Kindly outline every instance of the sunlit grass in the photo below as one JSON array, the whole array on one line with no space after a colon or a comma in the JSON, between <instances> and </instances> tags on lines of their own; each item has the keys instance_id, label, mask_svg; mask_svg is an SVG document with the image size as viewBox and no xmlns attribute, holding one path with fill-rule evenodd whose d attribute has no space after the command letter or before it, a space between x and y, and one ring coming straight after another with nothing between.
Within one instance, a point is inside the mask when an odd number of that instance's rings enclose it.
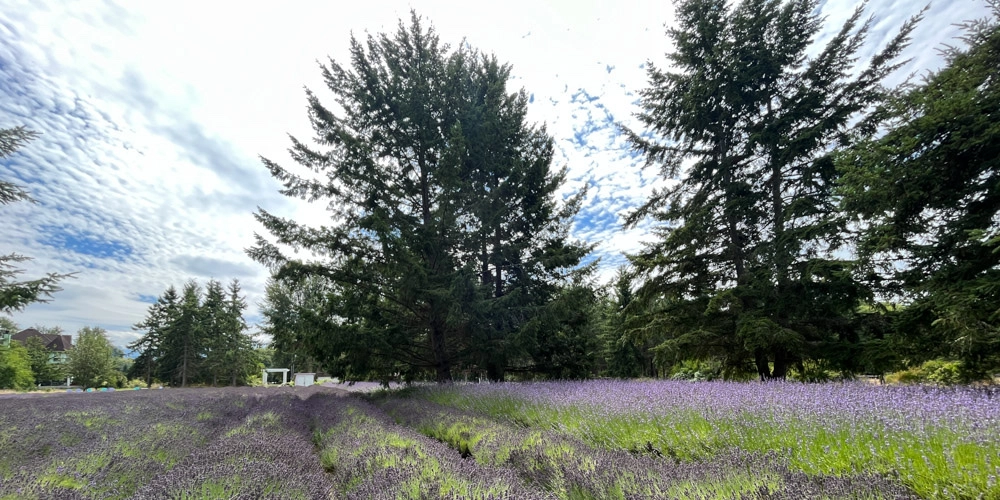
<instances>
[{"instance_id":1,"label":"sunlit grass","mask_svg":"<svg viewBox=\"0 0 1000 500\"><path fill-rule=\"evenodd\" d=\"M1000 422L962 419L961 414L946 421L925 420L919 411L887 405L862 412L834 412L795 407L801 400L790 397L786 405L777 396L768 409L766 404L743 410L711 411L711 403L698 407L651 408L635 407L610 409L605 405L575 401L571 403L535 401L528 397L517 397L518 389L468 392L457 387L419 391L417 395L443 405L474 410L486 416L537 429L555 429L599 447L635 451L648 450L680 460L704 460L732 448L756 452L777 452L787 455L793 468L812 475L847 475L873 472L894 476L922 496L931 498L966 497L1000 498L996 477L1000 474ZM436 432L447 440L453 440L454 432ZM769 388L778 394L787 388L776 384ZM698 390L694 387L674 386L678 390Z\"/></svg>"}]
</instances>

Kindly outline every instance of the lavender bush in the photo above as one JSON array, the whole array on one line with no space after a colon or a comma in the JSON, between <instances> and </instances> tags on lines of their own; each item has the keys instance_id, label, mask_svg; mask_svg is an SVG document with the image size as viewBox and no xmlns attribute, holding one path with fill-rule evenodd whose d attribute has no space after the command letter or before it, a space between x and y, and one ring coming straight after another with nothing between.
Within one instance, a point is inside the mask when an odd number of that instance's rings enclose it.
<instances>
[{"instance_id":1,"label":"lavender bush","mask_svg":"<svg viewBox=\"0 0 1000 500\"><path fill-rule=\"evenodd\" d=\"M339 401L316 398L313 409L321 418L316 423L315 440L319 448L320 460L340 486L343 498L386 499L410 498L519 499L551 498L550 494L524 486L513 471L504 467L484 466L465 460L447 446L411 430L396 425L378 408L359 400L344 404Z\"/></svg>"},{"instance_id":2,"label":"lavender bush","mask_svg":"<svg viewBox=\"0 0 1000 500\"><path fill-rule=\"evenodd\" d=\"M645 449L632 452L594 447L555 428L540 429L491 418L482 414L438 405L425 400L389 398L381 402L383 408L400 423L449 444L463 455L481 464L512 467L524 481L550 492L559 498L672 498L676 499L735 498L914 498L913 494L899 484L879 475L863 474L847 477L811 476L789 469L787 456L777 452L751 453L736 449L725 450L709 459L686 461L674 456L665 456L648 442Z\"/></svg>"},{"instance_id":3,"label":"lavender bush","mask_svg":"<svg viewBox=\"0 0 1000 500\"><path fill-rule=\"evenodd\" d=\"M292 498L282 492L302 492L299 498L318 498L333 487L310 451L308 416L302 413L305 403L290 391L269 390L266 394L249 390L202 390L138 391L63 395L5 401L0 417L0 498L263 498Z\"/></svg>"},{"instance_id":4,"label":"lavender bush","mask_svg":"<svg viewBox=\"0 0 1000 500\"><path fill-rule=\"evenodd\" d=\"M551 429L602 449L640 452L644 450L685 461L709 460L731 450L752 453L775 453L787 458L789 469L814 477L871 475L895 478L921 496L931 498L1000 498L997 457L1000 453L1000 403L995 389L875 386L865 384L723 383L595 381L550 383L475 385L419 389L414 396L535 429Z\"/></svg>"},{"instance_id":5,"label":"lavender bush","mask_svg":"<svg viewBox=\"0 0 1000 500\"><path fill-rule=\"evenodd\" d=\"M323 388L150 390L5 398L0 402L0 499L393 498L564 498L568 499L709 498L1000 498L996 482L1000 429L997 394L994 390L826 385L599 381L429 387L361 399Z\"/></svg>"}]
</instances>

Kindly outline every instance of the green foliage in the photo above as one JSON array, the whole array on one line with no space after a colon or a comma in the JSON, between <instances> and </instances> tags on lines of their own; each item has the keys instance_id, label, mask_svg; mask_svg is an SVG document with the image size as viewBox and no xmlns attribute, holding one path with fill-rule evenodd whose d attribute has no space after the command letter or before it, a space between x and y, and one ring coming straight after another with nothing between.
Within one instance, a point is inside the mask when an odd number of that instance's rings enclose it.
<instances>
[{"instance_id":1,"label":"green foliage","mask_svg":"<svg viewBox=\"0 0 1000 500\"><path fill-rule=\"evenodd\" d=\"M828 363L823 360L816 361L812 360L804 360L793 367L790 377L793 380L816 383L823 382L827 382L833 379L834 375L831 370Z\"/></svg>"},{"instance_id":2,"label":"green foliage","mask_svg":"<svg viewBox=\"0 0 1000 500\"><path fill-rule=\"evenodd\" d=\"M670 380L705 381L714 380L723 378L722 364L716 360L708 360L706 361L696 359L684 360L672 367L670 371Z\"/></svg>"},{"instance_id":3,"label":"green foliage","mask_svg":"<svg viewBox=\"0 0 1000 500\"><path fill-rule=\"evenodd\" d=\"M811 44L823 28L817 0L745 0L736 4L723 0L685 0L677 3L677 25L667 31L673 43L668 70L650 65L648 89L642 90L640 120L651 134L629 133L634 149L646 157L648 165L659 165L661 177L680 181L655 193L626 219L630 226L652 217L656 239L630 259L641 282L631 308L631 327L639 338L663 337L655 351L661 366L687 358L720 359L728 370L740 371L751 361L761 379L784 378L796 360L827 355L813 350L847 346L860 340L851 328L855 308L869 293L852 277L851 264L838 255L846 225L837 212L832 191L838 175L828 151L872 130L868 111L885 97L880 81L899 66L895 61L916 21L911 19L863 68L856 67L858 52L872 28L858 9L822 48Z\"/></svg>"},{"instance_id":4,"label":"green foliage","mask_svg":"<svg viewBox=\"0 0 1000 500\"><path fill-rule=\"evenodd\" d=\"M344 378L432 377L440 382L450 380L457 369L501 381L508 369L585 370L573 355L572 368L548 366L554 352L546 347L584 335L582 327L559 322L578 320L563 309L571 290L591 268L578 266L590 248L568 240L569 223L579 208L582 193L561 203L557 192L566 174L552 169L553 141L544 128L527 124L527 93L507 91L510 68L464 44L451 51L414 12L408 26L401 22L395 33L350 40L351 66L331 61L321 69L328 88L336 96L337 108L328 109L309 91L309 113L320 150L292 138L292 158L317 176L299 176L264 158L264 164L284 185L283 194L325 203L335 224L315 229L259 210L255 215L278 243L312 252L314 261L291 260L275 243L260 236L247 254L274 270L270 325L283 349L317 358L331 373ZM308 292L300 296L286 287L307 286Z\"/></svg>"},{"instance_id":5,"label":"green foliage","mask_svg":"<svg viewBox=\"0 0 1000 500\"><path fill-rule=\"evenodd\" d=\"M599 349L598 332L593 320L596 301L592 290L585 286L576 286L563 289L560 294L545 306L546 310L523 328L535 366L533 371L552 379L581 379L588 378L594 373Z\"/></svg>"},{"instance_id":6,"label":"green foliage","mask_svg":"<svg viewBox=\"0 0 1000 500\"><path fill-rule=\"evenodd\" d=\"M280 280L272 278L268 281L265 291L265 298L261 305L261 314L263 318L262 332L271 336L270 351L266 357L266 365L288 367L293 371L316 372L321 366L316 357L336 357L336 350L325 341L323 333L328 322L329 303L327 299L333 289L328 280L318 276L307 276L298 280L286 279Z\"/></svg>"},{"instance_id":7,"label":"green foliage","mask_svg":"<svg viewBox=\"0 0 1000 500\"><path fill-rule=\"evenodd\" d=\"M634 297L632 276L626 267L620 267L611 286L611 293L598 297L598 303L595 312L600 330L600 339L603 344L605 375L618 378L625 378L656 375L652 370L652 353L648 350L651 344L650 340L632 335L628 327L629 319L628 308Z\"/></svg>"},{"instance_id":8,"label":"green foliage","mask_svg":"<svg viewBox=\"0 0 1000 500\"><path fill-rule=\"evenodd\" d=\"M111 385L118 379L115 367L114 349L106 336L106 331L99 327L84 327L78 331L74 346L69 352L68 372L73 378L74 383L86 387L95 387Z\"/></svg>"},{"instance_id":9,"label":"green foliage","mask_svg":"<svg viewBox=\"0 0 1000 500\"><path fill-rule=\"evenodd\" d=\"M938 359L926 361L920 365L886 375L885 380L889 383L900 383L904 384L925 383L939 385L955 385L966 382L979 380L967 380L967 373L961 361L949 361Z\"/></svg>"},{"instance_id":10,"label":"green foliage","mask_svg":"<svg viewBox=\"0 0 1000 500\"><path fill-rule=\"evenodd\" d=\"M32 388L34 384L34 375L31 370L31 362L28 350L18 342L12 342L9 347L0 346L0 388L5 389L27 390Z\"/></svg>"},{"instance_id":11,"label":"green foliage","mask_svg":"<svg viewBox=\"0 0 1000 500\"><path fill-rule=\"evenodd\" d=\"M247 304L238 281L234 279L226 290L218 281L210 280L203 294L201 287L193 280L186 283L180 295L172 285L150 306L144 320L132 328L145 333L127 347L140 353L127 371L128 378L143 378L148 386L156 378L184 387L191 383L227 383L231 385L246 383L259 370L259 360L245 321L242 316Z\"/></svg>"},{"instance_id":12,"label":"green foliage","mask_svg":"<svg viewBox=\"0 0 1000 500\"><path fill-rule=\"evenodd\" d=\"M59 281L72 276L72 274L64 274L48 273L45 277L26 281L15 281L23 271L15 267L13 263L24 262L30 258L17 254L0 255L0 313L8 313L22 309L29 304L36 302L47 302L53 293L60 291ZM9 157L30 141L38 137L38 133L22 127L0 128L0 160ZM0 206L19 201L34 201L24 189L12 183L0 179Z\"/></svg>"},{"instance_id":13,"label":"green foliage","mask_svg":"<svg viewBox=\"0 0 1000 500\"><path fill-rule=\"evenodd\" d=\"M7 333L12 334L16 333L20 331L20 327L13 320L6 316L0 315L0 333Z\"/></svg>"},{"instance_id":14,"label":"green foliage","mask_svg":"<svg viewBox=\"0 0 1000 500\"><path fill-rule=\"evenodd\" d=\"M32 337L26 340L25 346L30 361L31 369L34 375L35 382L39 384L62 380L64 381L66 374L65 368L62 364L50 362L51 351L47 349L44 342L39 337Z\"/></svg>"},{"instance_id":15,"label":"green foliage","mask_svg":"<svg viewBox=\"0 0 1000 500\"><path fill-rule=\"evenodd\" d=\"M858 220L862 228L858 246L859 255L865 260L869 279L887 296L897 296L909 303L898 319L899 342L908 348L902 354L915 360L949 356L961 360L966 370L982 376L1000 367L1000 324L997 305L1000 301L1000 254L997 250L1000 211L1000 123L1000 70L995 62L1000 59L1000 4L993 2L994 18L967 24L966 48L953 47L946 51L948 66L928 76L885 107L887 133L841 153L837 164L844 173L840 189L844 210Z\"/></svg>"}]
</instances>

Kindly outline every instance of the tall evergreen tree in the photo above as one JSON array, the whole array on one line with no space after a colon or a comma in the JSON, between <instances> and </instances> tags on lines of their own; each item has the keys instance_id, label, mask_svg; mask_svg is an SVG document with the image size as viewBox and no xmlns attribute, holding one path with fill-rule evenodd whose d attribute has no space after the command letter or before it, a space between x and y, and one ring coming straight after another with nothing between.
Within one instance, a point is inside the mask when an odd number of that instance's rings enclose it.
<instances>
[{"instance_id":1,"label":"tall evergreen tree","mask_svg":"<svg viewBox=\"0 0 1000 500\"><path fill-rule=\"evenodd\" d=\"M644 277L635 310L652 307L643 326L665 332L668 338L658 349L683 357L720 357L731 367L753 365L761 379L784 378L790 365L806 357L822 357L828 346L851 341L850 316L866 292L851 277L849 263L837 257L844 222L837 217L831 190L836 177L830 150L872 130L866 112L886 95L880 81L899 66L896 59L917 19L911 20L857 72L855 62L872 24L858 9L827 44L813 57L807 56L822 27L818 0L746 0L734 5L726 0L682 0L677 3L677 26L667 30L675 49L668 55L671 71L649 65L650 87L642 91L640 120L652 135L629 133L634 149L647 157L647 165L660 165L663 178L677 182L655 194L626 220L631 225L651 216L657 223L657 240L631 259L638 273Z\"/></svg>"},{"instance_id":2,"label":"tall evergreen tree","mask_svg":"<svg viewBox=\"0 0 1000 500\"><path fill-rule=\"evenodd\" d=\"M254 342L248 332L248 326L243 317L243 313L247 306L246 298L240 294L242 290L238 280L233 278L227 289L223 320L219 327L218 335L215 339L214 345L217 350L221 350L221 358L225 368L222 372L233 386L246 381L251 374L257 373L258 363Z\"/></svg>"},{"instance_id":3,"label":"tall evergreen tree","mask_svg":"<svg viewBox=\"0 0 1000 500\"><path fill-rule=\"evenodd\" d=\"M160 340L160 360L161 372L170 380L185 388L189 382L193 382L201 369L204 359L204 350L207 344L206 337L207 330L202 322L201 289L195 280L191 280L183 287L174 318Z\"/></svg>"},{"instance_id":4,"label":"tall evergreen tree","mask_svg":"<svg viewBox=\"0 0 1000 500\"><path fill-rule=\"evenodd\" d=\"M224 377L227 372L226 359L226 342L224 329L228 327L226 304L226 294L221 283L217 280L211 279L206 285L200 308L199 324L203 331L205 359L202 367L205 373L210 379L213 386L218 384L220 376Z\"/></svg>"},{"instance_id":5,"label":"tall evergreen tree","mask_svg":"<svg viewBox=\"0 0 1000 500\"><path fill-rule=\"evenodd\" d=\"M180 298L175 287L171 286L147 309L147 316L139 323L133 326L133 330L143 332L142 336L128 345L129 349L139 353L128 375L132 378L144 377L148 386L154 377L162 377L159 361L164 352L164 341L169 335L169 330L177 319L179 312L179 304Z\"/></svg>"},{"instance_id":6,"label":"tall evergreen tree","mask_svg":"<svg viewBox=\"0 0 1000 500\"><path fill-rule=\"evenodd\" d=\"M23 262L30 259L25 256L14 253L0 256L0 313L10 313L21 309L34 302L46 302L52 294L61 290L58 284L61 280L74 276L71 274L48 273L45 277L26 281L15 280L23 271L14 266L14 263ZM39 133L20 127L0 129L0 160L12 155L23 146L37 137ZM0 180L0 206L19 201L34 201L24 189L8 181Z\"/></svg>"},{"instance_id":7,"label":"tall evergreen tree","mask_svg":"<svg viewBox=\"0 0 1000 500\"><path fill-rule=\"evenodd\" d=\"M332 284L327 320L331 360L357 376L432 371L437 381L451 381L455 367L487 370L491 377L500 377L510 360L512 333L556 298L587 249L567 242L565 230L578 202L559 207L554 194L563 177L550 171L552 143L543 129L528 126L524 121L525 93L507 94L505 87L509 69L465 46L450 52L414 13L409 26L401 24L395 34L351 40L351 68L332 61L321 70L338 106L333 112L308 92L310 115L319 145L330 149L320 152L293 138L292 158L319 175L304 178L264 159L272 174L284 183L284 194L314 201L328 199L333 225L314 229L258 209L256 217L281 244L307 249L322 258L309 262L291 261L262 236L248 254L277 271L278 277L321 276Z\"/></svg>"},{"instance_id":8,"label":"tall evergreen tree","mask_svg":"<svg viewBox=\"0 0 1000 500\"><path fill-rule=\"evenodd\" d=\"M286 279L270 279L266 285L265 298L261 305L263 320L262 332L271 337L270 347L274 349L273 361L279 366L287 366L293 371L314 371L320 368L317 358L326 359L325 370L338 375L348 375L338 361L341 354L351 359L354 367L367 366L363 359L371 353L360 345L352 351L350 342L340 342L340 337L328 335L331 311L328 299L331 295L330 282L319 276L308 276L298 280Z\"/></svg>"},{"instance_id":9,"label":"tall evergreen tree","mask_svg":"<svg viewBox=\"0 0 1000 500\"><path fill-rule=\"evenodd\" d=\"M917 362L936 355L961 359L972 377L981 377L1000 366L1000 178L1000 2L993 1L993 18L968 23L965 48L953 47L946 51L946 67L932 74L886 107L889 121L885 135L862 143L841 155L843 208L855 217L862 230L858 248L881 292L888 298L905 300L906 306L899 311L898 339L904 355Z\"/></svg>"},{"instance_id":10,"label":"tall evergreen tree","mask_svg":"<svg viewBox=\"0 0 1000 500\"><path fill-rule=\"evenodd\" d=\"M633 280L628 268L624 266L619 268L611 285L610 294L604 297L602 303L602 312L604 352L607 368L607 375L614 377L627 378L642 376L654 376L649 349L649 339L640 338L629 327L629 306L634 299Z\"/></svg>"}]
</instances>

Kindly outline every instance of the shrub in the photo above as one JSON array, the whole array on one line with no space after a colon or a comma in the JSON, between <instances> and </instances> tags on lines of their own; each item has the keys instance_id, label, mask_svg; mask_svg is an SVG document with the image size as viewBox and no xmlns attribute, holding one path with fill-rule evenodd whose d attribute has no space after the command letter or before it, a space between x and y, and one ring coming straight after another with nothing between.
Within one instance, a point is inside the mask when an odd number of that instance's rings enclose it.
<instances>
[{"instance_id":1,"label":"shrub","mask_svg":"<svg viewBox=\"0 0 1000 500\"><path fill-rule=\"evenodd\" d=\"M144 380L140 379L132 379L127 381L125 387L130 388L148 388L148 386Z\"/></svg>"},{"instance_id":2,"label":"shrub","mask_svg":"<svg viewBox=\"0 0 1000 500\"><path fill-rule=\"evenodd\" d=\"M672 367L669 378L672 380L680 380L701 381L714 380L721 377L722 368L720 363L713 361L692 360L684 360Z\"/></svg>"},{"instance_id":3,"label":"shrub","mask_svg":"<svg viewBox=\"0 0 1000 500\"><path fill-rule=\"evenodd\" d=\"M34 385L34 375L30 367L30 360L28 354L27 349L17 342L12 342L10 347L0 347L0 389L7 389L26 390L31 389Z\"/></svg>"},{"instance_id":4,"label":"shrub","mask_svg":"<svg viewBox=\"0 0 1000 500\"><path fill-rule=\"evenodd\" d=\"M937 359L927 361L917 367L913 367L887 375L886 382L893 383L907 384L926 383L938 385L955 385L964 381L961 361L949 361Z\"/></svg>"},{"instance_id":5,"label":"shrub","mask_svg":"<svg viewBox=\"0 0 1000 500\"><path fill-rule=\"evenodd\" d=\"M790 379L805 382L828 382L833 378L832 373L827 368L827 363L820 361L805 360L797 366L793 367L790 373Z\"/></svg>"}]
</instances>

